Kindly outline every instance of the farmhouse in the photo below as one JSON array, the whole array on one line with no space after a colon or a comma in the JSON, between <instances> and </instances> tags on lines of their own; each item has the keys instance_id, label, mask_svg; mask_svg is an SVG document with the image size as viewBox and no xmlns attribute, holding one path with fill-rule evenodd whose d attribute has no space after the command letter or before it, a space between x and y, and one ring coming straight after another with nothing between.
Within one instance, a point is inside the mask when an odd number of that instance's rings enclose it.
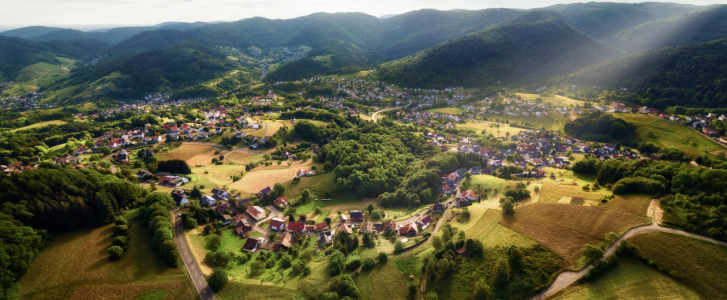
<instances>
[{"instance_id":1,"label":"farmhouse","mask_svg":"<svg viewBox=\"0 0 727 300\"><path fill-rule=\"evenodd\" d=\"M423 228L424 228L430 224L434 221L431 217L427 215L418 221L417 220L417 224Z\"/></svg>"},{"instance_id":2,"label":"farmhouse","mask_svg":"<svg viewBox=\"0 0 727 300\"><path fill-rule=\"evenodd\" d=\"M299 169L299 170L296 175L300 177L308 176L313 174L313 172L314 171L310 170Z\"/></svg>"},{"instance_id":3,"label":"farmhouse","mask_svg":"<svg viewBox=\"0 0 727 300\"><path fill-rule=\"evenodd\" d=\"M139 170L136 175L137 175L138 178L141 179L145 178L147 176L152 175L151 172L144 170Z\"/></svg>"},{"instance_id":4,"label":"farmhouse","mask_svg":"<svg viewBox=\"0 0 727 300\"><path fill-rule=\"evenodd\" d=\"M363 219L363 212L356 210L351 212L350 213L350 220L353 221L362 221Z\"/></svg>"},{"instance_id":5,"label":"farmhouse","mask_svg":"<svg viewBox=\"0 0 727 300\"><path fill-rule=\"evenodd\" d=\"M456 207L459 208L465 207L469 205L469 201L464 199L460 200L456 202Z\"/></svg>"}]
</instances>

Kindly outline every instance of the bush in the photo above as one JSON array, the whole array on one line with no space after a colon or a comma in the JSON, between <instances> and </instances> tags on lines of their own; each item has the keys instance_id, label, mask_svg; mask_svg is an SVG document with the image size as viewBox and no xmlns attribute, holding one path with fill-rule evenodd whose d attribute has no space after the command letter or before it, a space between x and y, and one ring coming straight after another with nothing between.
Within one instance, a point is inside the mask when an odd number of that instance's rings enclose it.
<instances>
[{"instance_id":1,"label":"bush","mask_svg":"<svg viewBox=\"0 0 727 300\"><path fill-rule=\"evenodd\" d=\"M114 237L112 241L112 245L123 247L127 245L127 238L124 236L116 236L118 237Z\"/></svg>"},{"instance_id":2,"label":"bush","mask_svg":"<svg viewBox=\"0 0 727 300\"><path fill-rule=\"evenodd\" d=\"M282 257L281 262L281 267L285 269L291 267L292 265L292 257L288 254L286 254Z\"/></svg>"},{"instance_id":3,"label":"bush","mask_svg":"<svg viewBox=\"0 0 727 300\"><path fill-rule=\"evenodd\" d=\"M502 204L502 208L503 214L512 214L514 213L514 209L511 201L507 199L505 200L504 200Z\"/></svg>"},{"instance_id":4,"label":"bush","mask_svg":"<svg viewBox=\"0 0 727 300\"><path fill-rule=\"evenodd\" d=\"M125 225L117 225L119 226L115 226L113 230L113 234L115 237L118 236L128 236L128 227Z\"/></svg>"},{"instance_id":5,"label":"bush","mask_svg":"<svg viewBox=\"0 0 727 300\"><path fill-rule=\"evenodd\" d=\"M215 269L213 273L208 280L208 284L210 288L213 292L218 292L222 290L226 285L228 282L228 277L227 273L223 270L221 269Z\"/></svg>"},{"instance_id":6,"label":"bush","mask_svg":"<svg viewBox=\"0 0 727 300\"><path fill-rule=\"evenodd\" d=\"M316 214L320 214L322 213L322 209L320 207L316 207L314 211L315 211Z\"/></svg>"},{"instance_id":7,"label":"bush","mask_svg":"<svg viewBox=\"0 0 727 300\"><path fill-rule=\"evenodd\" d=\"M370 257L369 257L365 259L364 259L362 267L363 270L372 270L376 263L374 259Z\"/></svg>"},{"instance_id":8,"label":"bush","mask_svg":"<svg viewBox=\"0 0 727 300\"><path fill-rule=\"evenodd\" d=\"M371 219L376 220L380 220L382 216L379 210L373 210L370 215Z\"/></svg>"},{"instance_id":9,"label":"bush","mask_svg":"<svg viewBox=\"0 0 727 300\"><path fill-rule=\"evenodd\" d=\"M216 251L221 245L222 240L220 236L215 236L211 238L211 239L207 241L206 245L209 250Z\"/></svg>"},{"instance_id":10,"label":"bush","mask_svg":"<svg viewBox=\"0 0 727 300\"><path fill-rule=\"evenodd\" d=\"M186 219L184 223L184 228L189 229L193 229L197 227L198 225L197 220L192 217L190 217Z\"/></svg>"},{"instance_id":11,"label":"bush","mask_svg":"<svg viewBox=\"0 0 727 300\"><path fill-rule=\"evenodd\" d=\"M212 252L214 253L209 253L205 256L204 261L207 265L214 267L223 267L221 268L227 267L231 259L231 257L228 253L220 252Z\"/></svg>"},{"instance_id":12,"label":"bush","mask_svg":"<svg viewBox=\"0 0 727 300\"><path fill-rule=\"evenodd\" d=\"M108 252L110 255L110 259L113 261L119 260L123 254L123 248L119 246L114 245L108 248Z\"/></svg>"},{"instance_id":13,"label":"bush","mask_svg":"<svg viewBox=\"0 0 727 300\"><path fill-rule=\"evenodd\" d=\"M126 225L128 228L128 222L125 218L121 217L117 217L114 222L116 226L122 225Z\"/></svg>"},{"instance_id":14,"label":"bush","mask_svg":"<svg viewBox=\"0 0 727 300\"><path fill-rule=\"evenodd\" d=\"M388 254L384 252L379 252L377 257L379 262L383 263L387 262L388 258Z\"/></svg>"},{"instance_id":15,"label":"bush","mask_svg":"<svg viewBox=\"0 0 727 300\"><path fill-rule=\"evenodd\" d=\"M354 259L346 265L346 268L352 271L353 271L361 267L362 263L360 259Z\"/></svg>"},{"instance_id":16,"label":"bush","mask_svg":"<svg viewBox=\"0 0 727 300\"><path fill-rule=\"evenodd\" d=\"M395 252L399 252L403 250L404 249L404 245L402 241L399 239L397 239L395 243Z\"/></svg>"},{"instance_id":17,"label":"bush","mask_svg":"<svg viewBox=\"0 0 727 300\"><path fill-rule=\"evenodd\" d=\"M589 261L601 258L604 254L604 252L602 248L598 246L589 244L586 244L581 250L582 255Z\"/></svg>"}]
</instances>

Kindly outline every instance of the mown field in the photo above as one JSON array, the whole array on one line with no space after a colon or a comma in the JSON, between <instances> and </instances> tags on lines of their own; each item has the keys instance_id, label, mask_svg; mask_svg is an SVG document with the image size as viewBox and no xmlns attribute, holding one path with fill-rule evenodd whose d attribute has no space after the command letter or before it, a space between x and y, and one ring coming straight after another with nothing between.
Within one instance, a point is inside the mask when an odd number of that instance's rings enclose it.
<instances>
[{"instance_id":1,"label":"mown field","mask_svg":"<svg viewBox=\"0 0 727 300\"><path fill-rule=\"evenodd\" d=\"M597 299L597 300L618 299L700 299L699 294L681 282L640 262L628 259L621 259L613 269L608 271L600 277L586 283L569 288L554 299L563 300Z\"/></svg>"},{"instance_id":2,"label":"mown field","mask_svg":"<svg viewBox=\"0 0 727 300\"><path fill-rule=\"evenodd\" d=\"M158 258L151 244L151 240L140 221L132 221L130 231L130 247L119 261L111 262L107 250L111 244L113 224L93 229L79 230L74 232L55 235L53 240L33 262L28 273L23 276L19 282L20 299L145 299L194 299L197 295L183 267L175 268L170 267ZM133 215L126 215L129 220L133 220Z\"/></svg>"},{"instance_id":3,"label":"mown field","mask_svg":"<svg viewBox=\"0 0 727 300\"><path fill-rule=\"evenodd\" d=\"M455 128L471 129L475 130L479 134L484 130L488 134L492 134L498 137L502 137L516 135L525 129L520 128L512 127L505 125L501 125L501 127L489 127L494 122L482 121L468 121L464 124L455 124Z\"/></svg>"},{"instance_id":4,"label":"mown field","mask_svg":"<svg viewBox=\"0 0 727 300\"><path fill-rule=\"evenodd\" d=\"M585 103L582 101L573 99L558 95L546 97L541 96L538 94L531 94L517 93L516 95L521 96L524 101L534 101L538 98L542 98L544 103L552 103L558 105L564 105L568 106L573 105L582 105Z\"/></svg>"},{"instance_id":5,"label":"mown field","mask_svg":"<svg viewBox=\"0 0 727 300\"><path fill-rule=\"evenodd\" d=\"M724 147L700 134L693 129L689 127L664 119L645 114L614 113L614 116L625 120L638 126L637 130L629 139L633 141L652 143L664 148L674 147L690 155L698 156L708 152L725 149Z\"/></svg>"},{"instance_id":6,"label":"mown field","mask_svg":"<svg viewBox=\"0 0 727 300\"><path fill-rule=\"evenodd\" d=\"M586 243L599 244L608 232L622 233L633 227L648 224L647 219L617 210L613 210L596 207L553 203L537 203L516 209L513 215L505 216L499 223L540 243L565 259L573 269L577 266L578 260L581 256L580 250Z\"/></svg>"},{"instance_id":7,"label":"mown field","mask_svg":"<svg viewBox=\"0 0 727 300\"><path fill-rule=\"evenodd\" d=\"M641 254L660 268L666 273L689 286L708 299L727 299L727 247L725 247L679 235L657 232L641 234L631 237L628 241L640 248Z\"/></svg>"},{"instance_id":8,"label":"mown field","mask_svg":"<svg viewBox=\"0 0 727 300\"><path fill-rule=\"evenodd\" d=\"M440 108L436 108L424 110L427 112L450 113L448 114L460 114L466 111L463 109L456 108L452 107L444 107Z\"/></svg>"},{"instance_id":9,"label":"mown field","mask_svg":"<svg viewBox=\"0 0 727 300\"><path fill-rule=\"evenodd\" d=\"M50 121L45 121L26 126L10 130L10 132L15 132L17 131L30 129L42 127L49 125L62 125L67 123L66 121L60 120L54 120Z\"/></svg>"}]
</instances>

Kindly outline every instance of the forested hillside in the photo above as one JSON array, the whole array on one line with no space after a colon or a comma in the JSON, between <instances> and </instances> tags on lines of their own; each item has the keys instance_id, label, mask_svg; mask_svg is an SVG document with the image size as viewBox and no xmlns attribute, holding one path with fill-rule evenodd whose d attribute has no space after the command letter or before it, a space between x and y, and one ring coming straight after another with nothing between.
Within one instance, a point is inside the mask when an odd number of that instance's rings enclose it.
<instances>
[{"instance_id":1,"label":"forested hillside","mask_svg":"<svg viewBox=\"0 0 727 300\"><path fill-rule=\"evenodd\" d=\"M721 40L705 43L676 47L640 54L632 55L613 61L586 68L568 76L566 82L573 84L580 84L606 86L614 88L626 87L629 91L640 95L643 105L661 108L673 105L681 105L715 107L724 107L727 103L727 38Z\"/></svg>"},{"instance_id":2,"label":"forested hillside","mask_svg":"<svg viewBox=\"0 0 727 300\"><path fill-rule=\"evenodd\" d=\"M57 27L35 26L26 27L0 32L0 35L10 37L16 37L26 39L28 39L43 35L51 32L64 29Z\"/></svg>"},{"instance_id":3,"label":"forested hillside","mask_svg":"<svg viewBox=\"0 0 727 300\"><path fill-rule=\"evenodd\" d=\"M57 60L53 54L48 52L36 43L22 39L0 36L0 80L14 80L20 70L25 67L40 62L57 63Z\"/></svg>"},{"instance_id":4,"label":"forested hillside","mask_svg":"<svg viewBox=\"0 0 727 300\"><path fill-rule=\"evenodd\" d=\"M614 45L625 51L629 52L658 49L669 46L686 45L686 44L706 42L727 37L727 5L721 5L716 7L670 18L658 20L642 24L619 33L609 40Z\"/></svg>"},{"instance_id":5,"label":"forested hillside","mask_svg":"<svg viewBox=\"0 0 727 300\"><path fill-rule=\"evenodd\" d=\"M606 58L614 53L613 49L575 30L552 13L544 12L532 12L503 25L442 44L415 56L384 64L379 67L378 75L383 80L414 87L440 87L457 85L468 86L478 86L495 83L512 83L541 80L543 77L568 72Z\"/></svg>"}]
</instances>

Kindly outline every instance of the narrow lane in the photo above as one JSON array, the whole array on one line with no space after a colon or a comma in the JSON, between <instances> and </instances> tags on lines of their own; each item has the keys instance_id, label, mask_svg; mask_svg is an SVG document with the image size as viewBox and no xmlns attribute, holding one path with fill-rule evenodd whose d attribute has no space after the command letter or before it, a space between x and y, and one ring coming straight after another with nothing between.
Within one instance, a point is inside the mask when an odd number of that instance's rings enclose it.
<instances>
[{"instance_id":1,"label":"narrow lane","mask_svg":"<svg viewBox=\"0 0 727 300\"><path fill-rule=\"evenodd\" d=\"M197 264L193 255L192 255L184 238L184 232L181 217L179 217L180 209L176 208L172 211L174 220L175 234L175 240L183 263L201 300L214 300L216 299L208 286L207 282Z\"/></svg>"}]
</instances>

